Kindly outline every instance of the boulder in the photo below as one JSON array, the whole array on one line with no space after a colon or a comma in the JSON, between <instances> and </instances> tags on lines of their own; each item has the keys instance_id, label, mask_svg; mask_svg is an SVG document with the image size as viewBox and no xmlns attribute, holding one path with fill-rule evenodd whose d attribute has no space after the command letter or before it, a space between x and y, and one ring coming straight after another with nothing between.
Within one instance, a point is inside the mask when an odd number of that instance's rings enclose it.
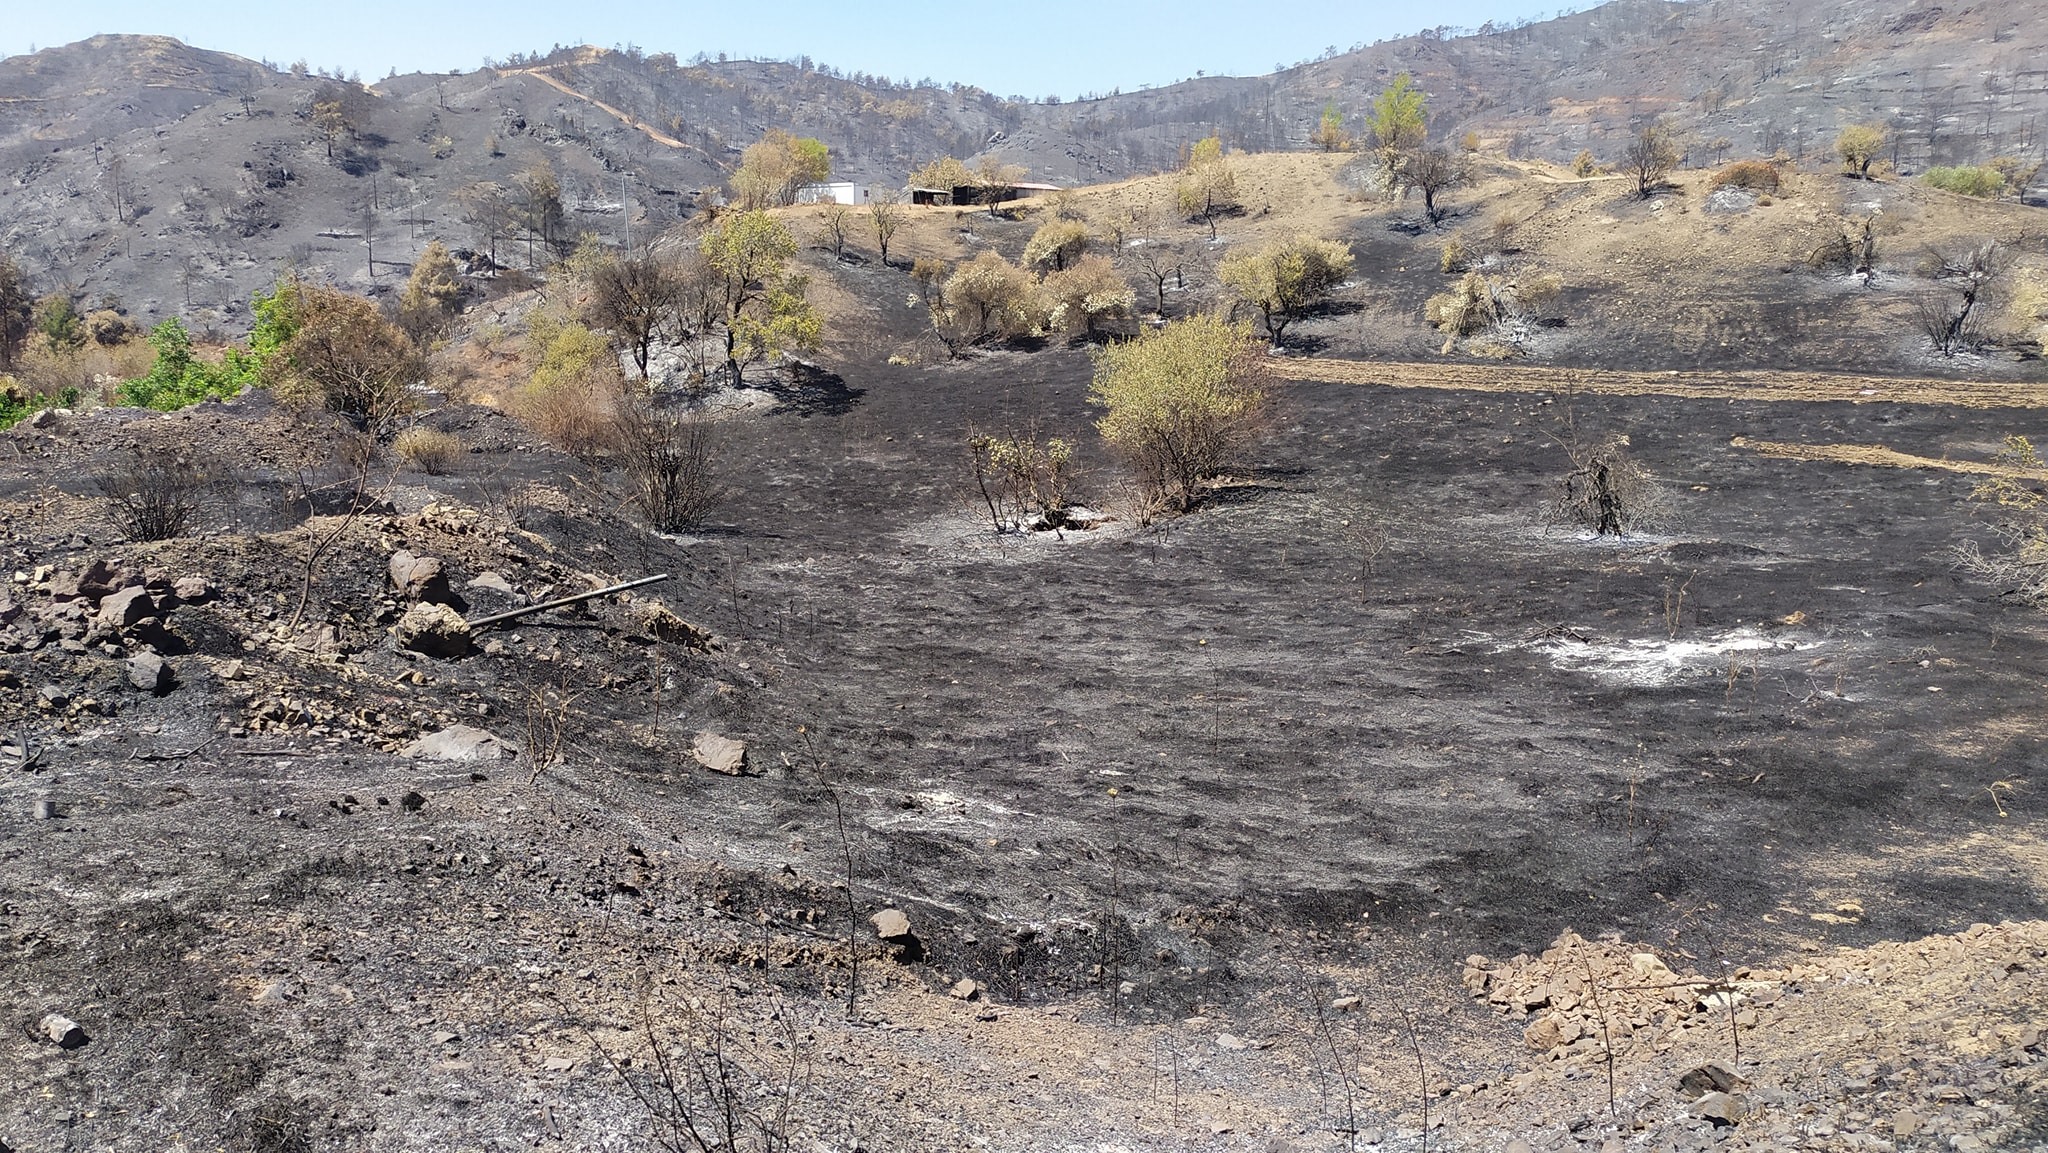
<instances>
[{"instance_id":1,"label":"boulder","mask_svg":"<svg viewBox=\"0 0 2048 1153\"><path fill-rule=\"evenodd\" d=\"M92 632L109 636L118 635L143 620L156 615L158 610L154 599L143 586L138 585L112 592L101 600L92 625Z\"/></svg>"},{"instance_id":2,"label":"boulder","mask_svg":"<svg viewBox=\"0 0 2048 1153\"><path fill-rule=\"evenodd\" d=\"M1748 1083L1737 1074L1718 1062L1710 1062L1686 1072L1679 1080L1679 1093L1688 1099L1698 1099L1709 1093L1716 1092L1727 1094L1746 1087Z\"/></svg>"},{"instance_id":3,"label":"boulder","mask_svg":"<svg viewBox=\"0 0 2048 1153\"><path fill-rule=\"evenodd\" d=\"M517 752L516 746L502 740L493 734L470 726L458 724L420 737L402 748L399 755L436 760L458 762L497 761Z\"/></svg>"},{"instance_id":4,"label":"boulder","mask_svg":"<svg viewBox=\"0 0 2048 1153\"><path fill-rule=\"evenodd\" d=\"M472 649L472 636L469 624L449 606L433 603L420 603L410 607L391 630L399 647L438 659L454 659L468 655Z\"/></svg>"},{"instance_id":5,"label":"boulder","mask_svg":"<svg viewBox=\"0 0 2048 1153\"><path fill-rule=\"evenodd\" d=\"M747 747L745 742L706 732L698 732L694 738L690 755L702 766L713 771L736 776L747 773Z\"/></svg>"},{"instance_id":6,"label":"boulder","mask_svg":"<svg viewBox=\"0 0 2048 1153\"><path fill-rule=\"evenodd\" d=\"M392 587L402 596L415 601L452 605L458 603L453 594L443 562L436 558L416 555L406 550L400 550L392 555L387 566Z\"/></svg>"},{"instance_id":7,"label":"boulder","mask_svg":"<svg viewBox=\"0 0 2048 1153\"><path fill-rule=\"evenodd\" d=\"M169 663L156 652L144 651L131 657L127 663L126 674L128 683L136 690L162 696L176 686L175 675Z\"/></svg>"}]
</instances>

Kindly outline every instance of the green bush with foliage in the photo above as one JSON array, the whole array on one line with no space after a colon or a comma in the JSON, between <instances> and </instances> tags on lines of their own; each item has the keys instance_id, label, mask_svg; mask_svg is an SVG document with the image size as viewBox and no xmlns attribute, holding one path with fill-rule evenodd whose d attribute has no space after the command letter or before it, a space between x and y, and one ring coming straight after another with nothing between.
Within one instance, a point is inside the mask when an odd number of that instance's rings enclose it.
<instances>
[{"instance_id":1,"label":"green bush with foliage","mask_svg":"<svg viewBox=\"0 0 2048 1153\"><path fill-rule=\"evenodd\" d=\"M297 329L298 322L290 294L282 283L269 294L259 293L252 299L257 320L250 333L247 349L229 347L218 365L199 359L193 352L190 336L181 320L172 317L153 329L147 340L158 355L149 372L142 377L124 381L116 390L117 404L169 412L212 398L230 399L252 385L264 385L266 364Z\"/></svg>"},{"instance_id":2,"label":"green bush with foliage","mask_svg":"<svg viewBox=\"0 0 2048 1153\"><path fill-rule=\"evenodd\" d=\"M1958 166L1954 167L1935 167L1928 169L1924 176L1925 181L1935 188L1957 194L1987 199L1994 199L2004 194L2006 187L2005 176L1995 168L1988 166Z\"/></svg>"}]
</instances>

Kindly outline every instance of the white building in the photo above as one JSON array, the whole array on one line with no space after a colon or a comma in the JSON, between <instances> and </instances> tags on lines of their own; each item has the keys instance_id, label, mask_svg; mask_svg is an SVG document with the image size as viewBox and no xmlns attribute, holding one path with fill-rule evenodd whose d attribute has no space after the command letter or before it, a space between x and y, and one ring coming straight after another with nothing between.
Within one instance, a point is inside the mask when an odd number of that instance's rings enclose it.
<instances>
[{"instance_id":1,"label":"white building","mask_svg":"<svg viewBox=\"0 0 2048 1153\"><path fill-rule=\"evenodd\" d=\"M803 185L797 192L796 200L797 204L813 204L834 203L846 205L864 205L873 201L870 188L846 181Z\"/></svg>"}]
</instances>

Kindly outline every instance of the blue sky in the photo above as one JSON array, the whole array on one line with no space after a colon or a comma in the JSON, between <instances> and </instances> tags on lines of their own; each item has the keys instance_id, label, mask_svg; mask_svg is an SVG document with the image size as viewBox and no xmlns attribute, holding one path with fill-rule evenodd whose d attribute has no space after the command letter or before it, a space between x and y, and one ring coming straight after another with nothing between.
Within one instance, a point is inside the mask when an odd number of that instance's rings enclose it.
<instances>
[{"instance_id":1,"label":"blue sky","mask_svg":"<svg viewBox=\"0 0 2048 1153\"><path fill-rule=\"evenodd\" d=\"M509 0L488 6L420 0L332 0L276 6L94 0L88 4L21 1L0 24L0 57L109 32L155 33L281 65L303 59L316 68L340 67L373 81L394 68L401 72L476 68L485 59L562 44L637 45L649 52L811 58L844 70L977 84L1000 95L1061 96L1171 82L1196 74L1255 74L1358 43L1404 35L1432 25L1465 26L1555 14L1559 0L1542 9L1512 0L1438 0L1429 4L1320 0L1192 0L1178 5L1062 0L1002 3L841 0L831 3L659 3L624 0Z\"/></svg>"}]
</instances>

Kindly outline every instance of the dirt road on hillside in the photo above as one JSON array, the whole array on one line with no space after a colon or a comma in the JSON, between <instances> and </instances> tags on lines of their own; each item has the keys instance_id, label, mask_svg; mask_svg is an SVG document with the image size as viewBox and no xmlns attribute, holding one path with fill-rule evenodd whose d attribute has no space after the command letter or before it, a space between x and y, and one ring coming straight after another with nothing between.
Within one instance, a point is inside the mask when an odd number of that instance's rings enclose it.
<instances>
[{"instance_id":1,"label":"dirt road on hillside","mask_svg":"<svg viewBox=\"0 0 2048 1153\"><path fill-rule=\"evenodd\" d=\"M2048 406L2048 384L2033 382L1997 382L1802 372L1712 371L1633 372L1548 367L1417 362L1373 362L1327 359L1291 359L1276 361L1274 370L1281 379L1431 389L1502 393L1579 392L1626 396L1657 395L1700 399L1824 401L1942 405L1975 408L2031 408Z\"/></svg>"}]
</instances>

